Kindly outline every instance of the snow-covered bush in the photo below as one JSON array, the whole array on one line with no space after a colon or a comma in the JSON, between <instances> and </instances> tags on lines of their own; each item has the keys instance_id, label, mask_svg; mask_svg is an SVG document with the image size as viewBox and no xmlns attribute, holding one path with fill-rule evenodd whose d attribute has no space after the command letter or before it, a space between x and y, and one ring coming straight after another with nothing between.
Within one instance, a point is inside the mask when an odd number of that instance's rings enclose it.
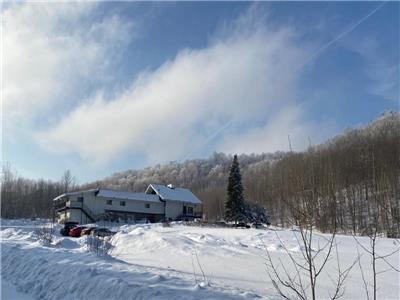
<instances>
[{"instance_id":1,"label":"snow-covered bush","mask_svg":"<svg viewBox=\"0 0 400 300\"><path fill-rule=\"evenodd\" d=\"M167 222L163 222L162 224L162 227L171 227L171 223L166 221Z\"/></svg>"},{"instance_id":2,"label":"snow-covered bush","mask_svg":"<svg viewBox=\"0 0 400 300\"><path fill-rule=\"evenodd\" d=\"M88 236L87 235L86 242L86 247L89 252L92 252L97 254L98 255L109 255L113 247L110 241L110 237L109 237Z\"/></svg>"},{"instance_id":3,"label":"snow-covered bush","mask_svg":"<svg viewBox=\"0 0 400 300\"><path fill-rule=\"evenodd\" d=\"M53 227L43 226L39 226L41 227L37 227L34 232L34 236L41 244L45 245L49 245L53 242L54 238L54 229Z\"/></svg>"},{"instance_id":4,"label":"snow-covered bush","mask_svg":"<svg viewBox=\"0 0 400 300\"><path fill-rule=\"evenodd\" d=\"M245 208L246 218L247 222L258 224L270 224L270 217L264 207L260 205L246 202L245 204Z\"/></svg>"}]
</instances>

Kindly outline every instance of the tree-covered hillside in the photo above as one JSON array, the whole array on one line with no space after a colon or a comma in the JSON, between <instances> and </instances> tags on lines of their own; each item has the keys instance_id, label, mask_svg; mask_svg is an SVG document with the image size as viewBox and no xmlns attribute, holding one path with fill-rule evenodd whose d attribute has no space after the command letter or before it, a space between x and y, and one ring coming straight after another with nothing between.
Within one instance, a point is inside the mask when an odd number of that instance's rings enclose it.
<instances>
[{"instance_id":1,"label":"tree-covered hillside","mask_svg":"<svg viewBox=\"0 0 400 300\"><path fill-rule=\"evenodd\" d=\"M396 112L388 112L369 125L362 128L350 129L320 145L310 146L308 150L301 152L279 152L272 154L264 154L238 155L242 176L245 200L265 206L275 224L288 225L304 221L305 216L312 216L316 226L323 231L330 231L335 227L340 231L364 233L373 223L390 236L400 234L400 114ZM114 174L96 182L75 186L71 184L66 188L64 183L72 178L62 178L63 183L57 182L29 180L11 173L10 168L3 168L2 185L2 217L49 216L51 201L48 199L65 190L91 188L95 187L138 192L144 191L148 184L153 183L169 184L189 188L203 201L205 219L211 221L223 219L229 170L233 157L222 153L214 153L210 158L190 160L181 163L173 162L163 165L158 165L140 170L130 170Z\"/></svg>"},{"instance_id":2,"label":"tree-covered hillside","mask_svg":"<svg viewBox=\"0 0 400 300\"><path fill-rule=\"evenodd\" d=\"M346 132L329 140L322 144L310 147L307 151L267 154L238 155L241 167L246 200L264 205L272 216L272 222L284 225L293 223L293 219L300 219L299 212L302 208L313 209L316 226L323 230L329 231L334 225L344 231L362 232L372 220L376 219L382 230L390 234L399 232L400 170L400 117L398 112L388 112L366 127L346 130ZM172 184L192 189L203 201L205 217L209 220L223 219L227 182L232 156L221 153L214 153L210 158L185 161L184 163L171 162L165 165L158 165L141 170L130 170L115 174L100 181L86 185L86 187L100 187L120 190L143 191L149 183Z\"/></svg>"}]
</instances>

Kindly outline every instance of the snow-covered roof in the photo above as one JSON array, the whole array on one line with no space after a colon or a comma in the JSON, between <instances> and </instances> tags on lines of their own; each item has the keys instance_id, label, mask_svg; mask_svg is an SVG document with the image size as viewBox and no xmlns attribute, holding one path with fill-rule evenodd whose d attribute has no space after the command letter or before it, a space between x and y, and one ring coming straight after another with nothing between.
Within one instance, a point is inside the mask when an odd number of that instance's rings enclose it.
<instances>
[{"instance_id":1,"label":"snow-covered roof","mask_svg":"<svg viewBox=\"0 0 400 300\"><path fill-rule=\"evenodd\" d=\"M196 204L201 204L201 202L189 189L173 187L168 187L163 185L157 184L150 184L146 191L146 195L151 189L153 190L164 200L168 200L184 202Z\"/></svg>"},{"instance_id":2,"label":"snow-covered roof","mask_svg":"<svg viewBox=\"0 0 400 300\"><path fill-rule=\"evenodd\" d=\"M53 199L53 201L56 201L63 198L67 196L80 195L84 194L85 193L94 193L98 191L98 189L89 189L91 190L78 191L65 193L61 195L60 195Z\"/></svg>"},{"instance_id":3,"label":"snow-covered roof","mask_svg":"<svg viewBox=\"0 0 400 300\"><path fill-rule=\"evenodd\" d=\"M197 204L201 204L201 202L189 189L173 187L173 186L168 187L163 185L157 184L150 184L145 193L126 192L116 191L104 189L92 189L88 190L65 193L55 198L54 197L54 202L68 196L81 195L88 193L93 193L97 197L112 198L130 200L146 201L155 202L160 202L160 198L164 200L178 201L183 202ZM156 194L150 193L152 189Z\"/></svg>"},{"instance_id":4,"label":"snow-covered roof","mask_svg":"<svg viewBox=\"0 0 400 300\"><path fill-rule=\"evenodd\" d=\"M156 195L152 194L140 193L128 192L124 192L109 190L100 189L96 196L99 197L113 198L131 200L147 201L154 202L160 202L159 197Z\"/></svg>"}]
</instances>

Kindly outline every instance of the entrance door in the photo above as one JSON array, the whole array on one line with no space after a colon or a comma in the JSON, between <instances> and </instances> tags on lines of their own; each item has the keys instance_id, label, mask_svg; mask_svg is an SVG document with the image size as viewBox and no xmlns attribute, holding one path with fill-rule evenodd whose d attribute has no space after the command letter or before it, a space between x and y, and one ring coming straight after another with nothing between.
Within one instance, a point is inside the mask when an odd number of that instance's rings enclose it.
<instances>
[{"instance_id":1,"label":"entrance door","mask_svg":"<svg viewBox=\"0 0 400 300\"><path fill-rule=\"evenodd\" d=\"M183 215L186 215L187 213L187 207L185 206L183 206Z\"/></svg>"}]
</instances>

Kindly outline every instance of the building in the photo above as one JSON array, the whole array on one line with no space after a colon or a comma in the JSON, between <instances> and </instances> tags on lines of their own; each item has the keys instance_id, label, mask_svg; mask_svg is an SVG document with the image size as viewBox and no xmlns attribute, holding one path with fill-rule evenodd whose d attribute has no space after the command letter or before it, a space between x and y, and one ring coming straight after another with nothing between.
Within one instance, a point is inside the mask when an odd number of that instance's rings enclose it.
<instances>
[{"instance_id":1,"label":"building","mask_svg":"<svg viewBox=\"0 0 400 300\"><path fill-rule=\"evenodd\" d=\"M178 188L171 185L166 186L157 184L150 184L144 193L123 192L104 189L95 189L66 193L55 198L53 203L58 216L58 223L73 222L77 222L82 224L95 222L100 220L111 221L118 221L130 223L141 222L156 222L178 220L189 220L202 217L202 203L190 190L182 188Z\"/></svg>"}]
</instances>

